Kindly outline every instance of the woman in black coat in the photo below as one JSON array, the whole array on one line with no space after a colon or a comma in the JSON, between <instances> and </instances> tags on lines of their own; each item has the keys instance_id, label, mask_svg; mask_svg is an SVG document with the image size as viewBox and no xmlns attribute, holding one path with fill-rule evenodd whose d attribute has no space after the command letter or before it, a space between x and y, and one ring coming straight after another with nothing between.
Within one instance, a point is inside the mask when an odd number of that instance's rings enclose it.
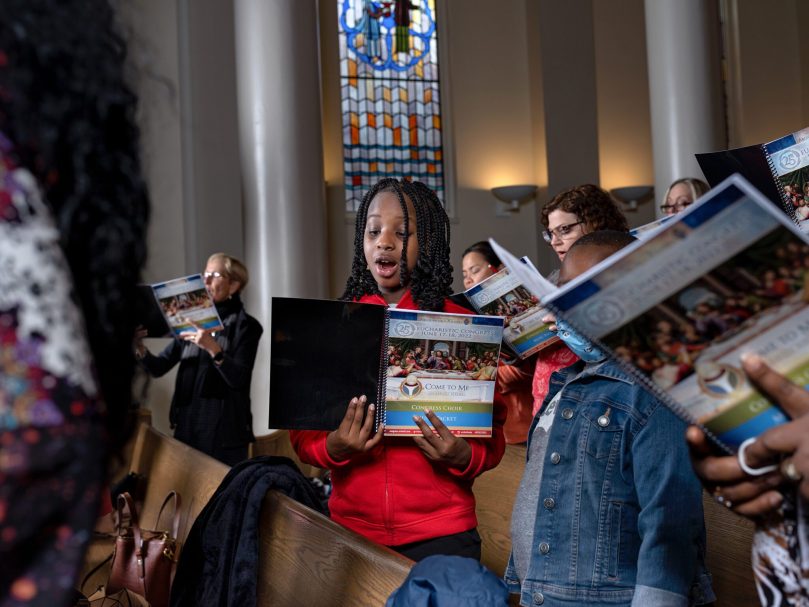
<instances>
[{"instance_id":1,"label":"woman in black coat","mask_svg":"<svg viewBox=\"0 0 809 607\"><path fill-rule=\"evenodd\" d=\"M250 398L250 384L259 340L263 331L259 322L245 312L240 295L248 280L247 268L238 260L222 253L215 253L208 260L204 274L205 285L214 302L225 329L214 333L201 329L173 341L159 355L153 355L137 339L136 352L147 372L154 377L160 377L180 362L170 411L170 421L177 439L231 466L247 458L249 443L253 440Z\"/></svg>"}]
</instances>

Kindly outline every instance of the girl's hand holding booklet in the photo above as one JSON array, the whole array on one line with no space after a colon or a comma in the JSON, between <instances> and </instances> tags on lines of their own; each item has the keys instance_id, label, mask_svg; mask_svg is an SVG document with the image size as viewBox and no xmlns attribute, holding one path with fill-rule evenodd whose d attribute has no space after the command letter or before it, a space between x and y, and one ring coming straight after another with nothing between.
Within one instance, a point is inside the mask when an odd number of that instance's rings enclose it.
<instances>
[{"instance_id":1,"label":"girl's hand holding booklet","mask_svg":"<svg viewBox=\"0 0 809 607\"><path fill-rule=\"evenodd\" d=\"M744 353L757 353L773 368L804 387L809 383L809 309L806 286L809 275L809 241L793 222L741 177L735 175L722 182L691 207L554 292L547 293L547 286L523 274L523 284L543 298L543 304L618 360L654 394L688 422L700 425L724 450L735 451L743 441L788 420L782 410L757 391L742 371L741 358ZM509 268L525 273L525 266L497 245L494 249Z\"/></svg>"}]
</instances>

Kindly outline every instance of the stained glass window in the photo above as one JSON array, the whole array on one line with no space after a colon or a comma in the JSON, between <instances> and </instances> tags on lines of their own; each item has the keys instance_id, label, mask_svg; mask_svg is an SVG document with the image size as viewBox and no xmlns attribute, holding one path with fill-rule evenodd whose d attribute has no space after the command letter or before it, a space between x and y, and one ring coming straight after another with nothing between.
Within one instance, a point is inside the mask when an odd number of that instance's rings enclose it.
<instances>
[{"instance_id":1,"label":"stained glass window","mask_svg":"<svg viewBox=\"0 0 809 607\"><path fill-rule=\"evenodd\" d=\"M441 200L445 200L445 190L440 103L435 0L338 0L344 168L348 212L356 211L365 192L382 177L410 178L421 181L436 191Z\"/></svg>"}]
</instances>

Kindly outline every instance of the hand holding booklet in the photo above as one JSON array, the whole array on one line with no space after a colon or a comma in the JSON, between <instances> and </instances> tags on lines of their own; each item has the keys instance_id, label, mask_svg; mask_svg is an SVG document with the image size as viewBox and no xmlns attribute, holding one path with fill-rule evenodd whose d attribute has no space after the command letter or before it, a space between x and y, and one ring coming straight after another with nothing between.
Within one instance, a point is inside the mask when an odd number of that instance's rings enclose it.
<instances>
[{"instance_id":1,"label":"hand holding booklet","mask_svg":"<svg viewBox=\"0 0 809 607\"><path fill-rule=\"evenodd\" d=\"M334 430L343 418L351 397L366 395L369 403L375 403L375 425L384 424L384 435L420 435L421 431L412 419L414 415L422 416L426 407L432 410L456 436L489 437L492 431L492 413L497 365L503 329L503 318L410 310L398 310L375 304L291 298L273 298L269 426L273 428L313 430Z\"/></svg>"},{"instance_id":2,"label":"hand holding booklet","mask_svg":"<svg viewBox=\"0 0 809 607\"><path fill-rule=\"evenodd\" d=\"M196 331L197 327L210 331L217 331L222 330L223 326L216 309L215 305L205 287L203 278L199 273L189 276L178 278L165 282L151 285L151 289L168 326L175 337L179 337L183 334ZM150 331L149 336L161 336Z\"/></svg>"},{"instance_id":3,"label":"hand holding booklet","mask_svg":"<svg viewBox=\"0 0 809 607\"><path fill-rule=\"evenodd\" d=\"M809 241L791 220L738 175L721 183L689 208L642 239L622 249L543 300L543 304L624 364L625 368L676 413L689 422L701 425L720 446L732 452L746 439L788 420L780 408L759 393L742 372L740 358L745 353L758 353L771 367L803 386L809 385L809 311L806 284L809 274Z\"/></svg>"}]
</instances>

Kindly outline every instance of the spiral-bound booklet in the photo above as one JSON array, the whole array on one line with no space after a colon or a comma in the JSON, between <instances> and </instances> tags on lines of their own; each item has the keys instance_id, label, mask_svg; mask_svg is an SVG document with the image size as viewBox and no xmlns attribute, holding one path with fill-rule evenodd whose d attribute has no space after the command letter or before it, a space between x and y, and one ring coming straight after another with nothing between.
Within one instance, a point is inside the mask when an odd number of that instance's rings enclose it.
<instances>
[{"instance_id":1,"label":"spiral-bound booklet","mask_svg":"<svg viewBox=\"0 0 809 607\"><path fill-rule=\"evenodd\" d=\"M503 316L505 320L503 340L520 359L525 359L558 341L558 336L550 330L548 324L542 321L547 312L540 304L540 299L523 285L517 277L505 267L496 273L464 292L465 296L479 314ZM553 290L553 284L548 286ZM527 263L525 257L522 262Z\"/></svg>"},{"instance_id":2,"label":"spiral-bound booklet","mask_svg":"<svg viewBox=\"0 0 809 607\"><path fill-rule=\"evenodd\" d=\"M701 425L719 445L733 452L744 440L786 420L785 414L751 386L742 370L740 356L746 352L757 353L777 370L801 385L809 385L809 308L806 285L809 275L809 246L807 237L741 176L730 177L647 238L625 247L542 301L560 317L624 364L625 368L684 420Z\"/></svg>"},{"instance_id":3,"label":"spiral-bound booklet","mask_svg":"<svg viewBox=\"0 0 809 607\"><path fill-rule=\"evenodd\" d=\"M196 331L197 327L210 331L217 331L222 330L223 326L213 301L206 289L202 274L195 274L163 282L150 285L156 301L173 335L179 338L182 334Z\"/></svg>"},{"instance_id":4,"label":"spiral-bound booklet","mask_svg":"<svg viewBox=\"0 0 809 607\"><path fill-rule=\"evenodd\" d=\"M714 186L733 174L737 173L743 176L764 195L775 203L805 232L809 232L809 128L805 128L771 142L716 152L697 154L696 158L709 184Z\"/></svg>"},{"instance_id":5,"label":"spiral-bound booklet","mask_svg":"<svg viewBox=\"0 0 809 607\"><path fill-rule=\"evenodd\" d=\"M414 415L424 416L424 409L430 409L458 436L481 437L491 436L496 373L504 318L397 309L375 304L294 298L273 298L269 422L270 428L320 430L334 430L343 418L351 398L364 394L376 407L375 425L383 423L385 435L416 435L422 433L413 420Z\"/></svg>"}]
</instances>

